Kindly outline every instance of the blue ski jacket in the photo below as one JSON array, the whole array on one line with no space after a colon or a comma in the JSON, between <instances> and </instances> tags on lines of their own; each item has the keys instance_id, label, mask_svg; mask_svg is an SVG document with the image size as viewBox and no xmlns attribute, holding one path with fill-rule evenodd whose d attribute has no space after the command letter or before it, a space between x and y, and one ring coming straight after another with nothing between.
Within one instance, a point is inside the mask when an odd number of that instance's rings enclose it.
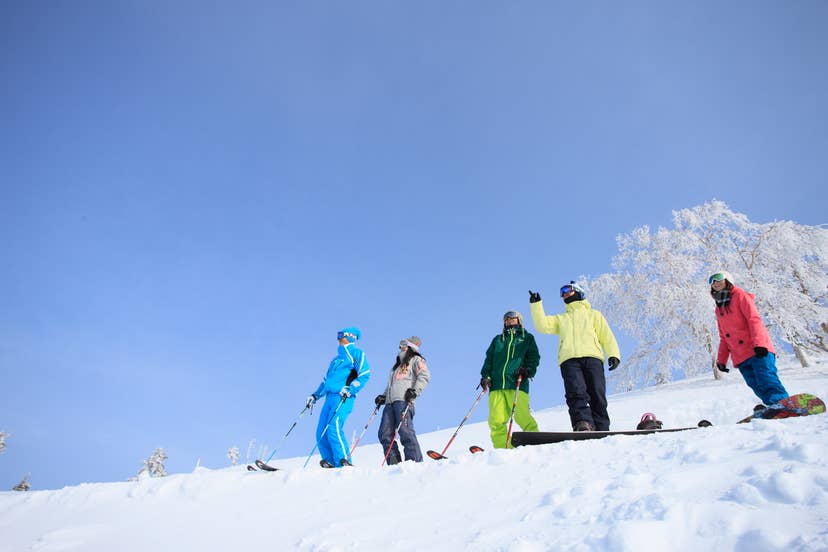
<instances>
[{"instance_id":1,"label":"blue ski jacket","mask_svg":"<svg viewBox=\"0 0 828 552\"><path fill-rule=\"evenodd\" d=\"M339 345L337 356L330 362L326 375L312 396L319 398L327 394L338 394L347 384L350 388L351 396L355 397L369 379L370 375L370 369L363 351L351 343L345 345Z\"/></svg>"}]
</instances>

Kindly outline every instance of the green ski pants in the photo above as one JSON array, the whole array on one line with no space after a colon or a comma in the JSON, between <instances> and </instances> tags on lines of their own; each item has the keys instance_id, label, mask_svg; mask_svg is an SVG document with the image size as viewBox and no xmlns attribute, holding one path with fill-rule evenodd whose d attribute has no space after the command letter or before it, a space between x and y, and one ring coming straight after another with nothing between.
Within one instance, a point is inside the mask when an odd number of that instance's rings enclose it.
<instances>
[{"instance_id":1,"label":"green ski pants","mask_svg":"<svg viewBox=\"0 0 828 552\"><path fill-rule=\"evenodd\" d=\"M515 397L515 390L490 390L489 395L489 417L488 422L491 434L491 438L494 448L507 448L506 440L511 410ZM518 395L514 418L517 425L524 431L533 432L538 431L538 424L530 413L529 404L529 395L523 391L517 391ZM515 428L513 424L513 433Z\"/></svg>"}]
</instances>

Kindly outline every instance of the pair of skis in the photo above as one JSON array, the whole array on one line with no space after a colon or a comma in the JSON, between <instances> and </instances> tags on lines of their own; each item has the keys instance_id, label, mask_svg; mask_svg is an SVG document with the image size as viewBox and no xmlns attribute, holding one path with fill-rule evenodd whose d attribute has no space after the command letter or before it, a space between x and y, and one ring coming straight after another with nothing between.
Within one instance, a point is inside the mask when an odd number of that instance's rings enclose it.
<instances>
[{"instance_id":1,"label":"pair of skis","mask_svg":"<svg viewBox=\"0 0 828 552\"><path fill-rule=\"evenodd\" d=\"M266 471L271 472L280 470L278 468L274 467L258 459L254 461L255 466L248 464L247 467L247 471Z\"/></svg>"},{"instance_id":2,"label":"pair of skis","mask_svg":"<svg viewBox=\"0 0 828 552\"><path fill-rule=\"evenodd\" d=\"M428 450L426 455L435 460L442 460L449 458L433 450ZM477 453L484 452L484 449L475 445L469 446L469 450L472 454Z\"/></svg>"}]
</instances>

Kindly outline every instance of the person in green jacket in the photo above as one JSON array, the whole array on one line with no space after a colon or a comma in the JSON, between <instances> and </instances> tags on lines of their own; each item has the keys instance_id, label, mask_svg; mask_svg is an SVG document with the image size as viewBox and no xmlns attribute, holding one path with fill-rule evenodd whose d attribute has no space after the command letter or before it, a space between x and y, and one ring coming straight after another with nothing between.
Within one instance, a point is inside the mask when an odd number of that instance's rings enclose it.
<instances>
[{"instance_id":1,"label":"person in green jacket","mask_svg":"<svg viewBox=\"0 0 828 552\"><path fill-rule=\"evenodd\" d=\"M531 313L535 328L539 333L559 334L558 359L565 388L565 395L573 431L609 431L610 419L607 411L606 384L603 368L604 354L608 357L609 371L614 370L620 363L620 351L616 340L603 314L591 308L583 290L574 281L561 287L560 294L566 308L565 313L547 316L539 293L529 291Z\"/></svg>"},{"instance_id":2,"label":"person in green jacket","mask_svg":"<svg viewBox=\"0 0 828 552\"><path fill-rule=\"evenodd\" d=\"M516 311L507 311L503 317L503 330L499 335L495 336L487 350L485 360L481 372L480 386L489 392L489 424L492 443L495 448L506 448L511 445L507 441L507 424L511 417L512 406L517 398L514 419L524 431L538 431L538 426L529 409L529 379L535 376L540 360L540 356L534 336L524 329L522 315ZM522 377L520 389L516 389L518 374Z\"/></svg>"}]
</instances>

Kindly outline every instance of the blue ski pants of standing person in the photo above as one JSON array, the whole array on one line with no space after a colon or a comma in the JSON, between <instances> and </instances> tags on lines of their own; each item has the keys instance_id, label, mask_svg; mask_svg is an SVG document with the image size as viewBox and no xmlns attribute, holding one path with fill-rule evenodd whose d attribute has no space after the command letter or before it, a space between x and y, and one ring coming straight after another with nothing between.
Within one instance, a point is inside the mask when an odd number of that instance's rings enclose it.
<instances>
[{"instance_id":1,"label":"blue ski pants of standing person","mask_svg":"<svg viewBox=\"0 0 828 552\"><path fill-rule=\"evenodd\" d=\"M338 393L327 393L324 405L320 414L316 434L319 451L323 459L329 462L335 467L340 467L340 460L349 458L349 447L343 429L344 424L353 409L354 397L347 398L341 406L339 406L342 398ZM337 415L332 416L335 410ZM327 424L328 430L324 431Z\"/></svg>"},{"instance_id":2,"label":"blue ski pants of standing person","mask_svg":"<svg viewBox=\"0 0 828 552\"><path fill-rule=\"evenodd\" d=\"M747 384L762 401L766 405L770 405L790 396L779 379L775 362L775 353L769 353L764 357L760 357L754 356L738 365L739 371Z\"/></svg>"},{"instance_id":3,"label":"blue ski pants of standing person","mask_svg":"<svg viewBox=\"0 0 828 552\"><path fill-rule=\"evenodd\" d=\"M400 425L398 440L402 443L404 452L405 460L411 460L417 462L423 462L422 454L413 424L413 419L415 412L415 407L413 403L409 406L404 422L400 426L402 414L406 407L406 401L395 401L384 406L378 436L383 448L383 456L387 452L397 426ZM395 441L388 456L387 465L393 465L402 461L399 449Z\"/></svg>"},{"instance_id":4,"label":"blue ski pants of standing person","mask_svg":"<svg viewBox=\"0 0 828 552\"><path fill-rule=\"evenodd\" d=\"M565 395L572 427L579 421L589 421L597 431L608 431L610 427L610 420L607 409L606 388L603 361L592 357L582 357L565 360L560 366L565 388Z\"/></svg>"}]
</instances>

